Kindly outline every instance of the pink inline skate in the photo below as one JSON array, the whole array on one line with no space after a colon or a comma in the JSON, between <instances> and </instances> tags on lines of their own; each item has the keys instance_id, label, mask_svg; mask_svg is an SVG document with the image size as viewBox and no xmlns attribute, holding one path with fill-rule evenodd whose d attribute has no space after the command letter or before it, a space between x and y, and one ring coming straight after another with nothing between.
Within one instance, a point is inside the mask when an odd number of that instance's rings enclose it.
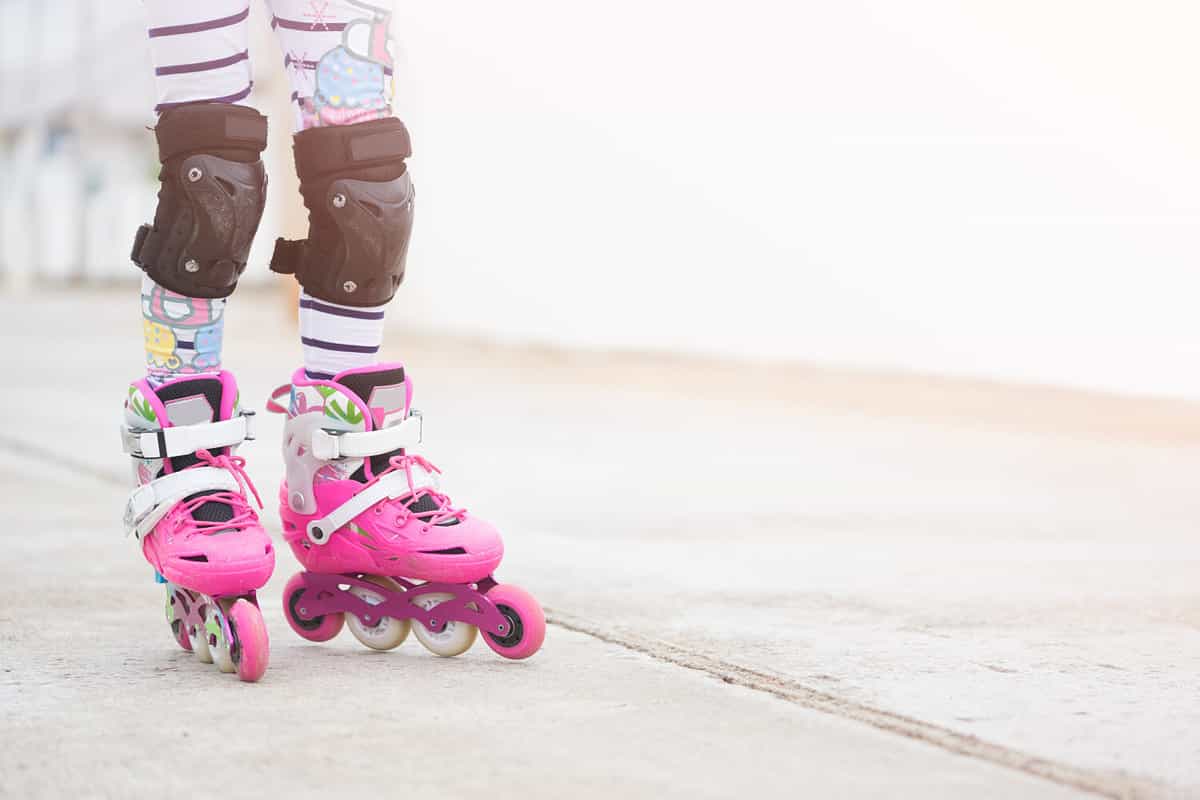
<instances>
[{"instance_id":1,"label":"pink inline skate","mask_svg":"<svg viewBox=\"0 0 1200 800\"><path fill-rule=\"evenodd\" d=\"M521 660L538 651L545 637L545 617L534 597L514 586L495 582L491 574L502 559L503 546L496 528L458 508L438 488L436 467L410 450L421 441L421 416L411 409L411 385L401 364L386 364L341 372L329 380L308 379L303 368L273 394L267 409L287 414L283 450L287 475L279 493L284 537L306 571L293 576L284 589L284 611L290 625L303 638L320 643L338 635L345 621L358 641L379 651L397 647L411 630L429 651L448 658L466 652L482 628L487 645L504 657ZM287 409L278 403L287 396Z\"/></svg>"},{"instance_id":2,"label":"pink inline skate","mask_svg":"<svg viewBox=\"0 0 1200 800\"><path fill-rule=\"evenodd\" d=\"M178 645L225 672L236 672L243 681L256 681L265 673L269 658L268 637L254 592L266 583L274 568L274 549L247 496L259 497L244 471L244 459L233 454L238 444L253 437L252 413L239 410L237 385L229 372L170 380L156 389L142 379L129 386L122 435L125 451L133 457L136 487L129 497L125 513L126 530L138 539L143 553L167 588L167 618Z\"/></svg>"}]
</instances>

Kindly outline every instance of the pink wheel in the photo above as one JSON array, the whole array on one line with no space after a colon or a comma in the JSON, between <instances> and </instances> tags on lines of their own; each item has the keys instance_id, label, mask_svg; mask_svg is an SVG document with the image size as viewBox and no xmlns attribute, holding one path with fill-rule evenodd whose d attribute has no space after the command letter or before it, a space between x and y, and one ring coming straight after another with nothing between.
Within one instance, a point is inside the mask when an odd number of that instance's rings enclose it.
<instances>
[{"instance_id":1,"label":"pink wheel","mask_svg":"<svg viewBox=\"0 0 1200 800\"><path fill-rule=\"evenodd\" d=\"M265 625L259 608L246 599L238 599L230 609L228 620L235 646L231 650L231 657L235 665L238 676L242 681L254 682L260 679L266 671L269 660L269 641Z\"/></svg>"},{"instance_id":2,"label":"pink wheel","mask_svg":"<svg viewBox=\"0 0 1200 800\"><path fill-rule=\"evenodd\" d=\"M344 617L341 613L323 615L307 620L298 615L304 606L304 598L308 590L303 585L303 573L296 573L286 584L283 595L285 616L292 629L304 639L315 642L325 642L337 636L344 624Z\"/></svg>"},{"instance_id":3,"label":"pink wheel","mask_svg":"<svg viewBox=\"0 0 1200 800\"><path fill-rule=\"evenodd\" d=\"M490 648L500 655L512 659L524 659L536 653L544 642L546 627L544 612L535 598L523 589L513 585L498 584L485 595L509 622L510 630L506 635L486 634L485 640Z\"/></svg>"}]
</instances>

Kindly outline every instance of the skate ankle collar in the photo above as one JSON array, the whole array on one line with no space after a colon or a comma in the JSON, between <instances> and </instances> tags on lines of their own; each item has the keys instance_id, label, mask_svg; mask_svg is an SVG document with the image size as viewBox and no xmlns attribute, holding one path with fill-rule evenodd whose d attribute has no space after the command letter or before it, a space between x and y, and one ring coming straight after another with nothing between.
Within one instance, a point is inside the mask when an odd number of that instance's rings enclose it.
<instances>
[{"instance_id":1,"label":"skate ankle collar","mask_svg":"<svg viewBox=\"0 0 1200 800\"><path fill-rule=\"evenodd\" d=\"M244 411L228 420L152 430L141 430L122 425L121 430L123 450L132 456L139 458L165 458L192 454L203 449L211 450L235 446L245 441L254 439L254 411Z\"/></svg>"},{"instance_id":2,"label":"skate ankle collar","mask_svg":"<svg viewBox=\"0 0 1200 800\"><path fill-rule=\"evenodd\" d=\"M414 410L399 424L378 430L357 432L332 430L319 428L313 431L311 443L311 452L318 460L331 461L346 458L360 458L380 455L421 444L423 435L423 418L420 412Z\"/></svg>"},{"instance_id":3,"label":"skate ankle collar","mask_svg":"<svg viewBox=\"0 0 1200 800\"><path fill-rule=\"evenodd\" d=\"M310 521L306 527L307 538L314 544L324 546L330 539L332 534L350 522L356 517L378 503L387 500L394 500L410 495L423 486L436 488L436 477L417 465L412 471L413 480L410 485L409 475L402 471L395 471L387 473L373 482L323 518Z\"/></svg>"},{"instance_id":4,"label":"skate ankle collar","mask_svg":"<svg viewBox=\"0 0 1200 800\"><path fill-rule=\"evenodd\" d=\"M194 467L160 477L135 489L128 497L124 515L124 521L127 537L131 532L139 542L179 502L196 493L207 491L225 491L238 493L242 491L236 478L229 471L216 467Z\"/></svg>"}]
</instances>

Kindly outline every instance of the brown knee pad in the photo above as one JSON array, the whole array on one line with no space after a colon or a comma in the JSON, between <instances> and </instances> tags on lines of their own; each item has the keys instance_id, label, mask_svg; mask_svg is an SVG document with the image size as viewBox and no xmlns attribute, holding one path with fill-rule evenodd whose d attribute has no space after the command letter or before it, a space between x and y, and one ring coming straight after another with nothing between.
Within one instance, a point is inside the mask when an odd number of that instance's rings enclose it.
<instances>
[{"instance_id":1,"label":"brown knee pad","mask_svg":"<svg viewBox=\"0 0 1200 800\"><path fill-rule=\"evenodd\" d=\"M351 306L381 306L392 298L403 277L412 227L414 190L404 162L412 153L408 132L398 118L390 118L351 125L313 128L295 135L294 155L302 194L310 213L308 238L299 241L277 240L271 270L295 276L308 294L321 300Z\"/></svg>"},{"instance_id":2,"label":"brown knee pad","mask_svg":"<svg viewBox=\"0 0 1200 800\"><path fill-rule=\"evenodd\" d=\"M259 224L265 203L266 177L260 154L266 145L267 119L250 107L217 103L192 103L169 109L162 114L155 129L159 150L161 187L153 225L140 226L131 252L132 260L159 284L172 291L191 297L222 298L232 293L246 265L247 254Z\"/></svg>"}]
</instances>

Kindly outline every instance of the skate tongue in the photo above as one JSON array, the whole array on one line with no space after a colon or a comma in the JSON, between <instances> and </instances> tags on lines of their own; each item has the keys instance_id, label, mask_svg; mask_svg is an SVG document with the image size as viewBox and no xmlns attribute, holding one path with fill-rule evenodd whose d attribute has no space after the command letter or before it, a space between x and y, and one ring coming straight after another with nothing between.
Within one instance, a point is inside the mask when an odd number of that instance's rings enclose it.
<instances>
[{"instance_id":1,"label":"skate tongue","mask_svg":"<svg viewBox=\"0 0 1200 800\"><path fill-rule=\"evenodd\" d=\"M408 389L404 368L396 363L363 369L348 370L336 375L332 380L353 394L369 412L365 424L367 430L377 430L402 422L407 412ZM392 452L370 457L352 477L363 482L389 469L389 459L403 451L397 450Z\"/></svg>"},{"instance_id":2,"label":"skate tongue","mask_svg":"<svg viewBox=\"0 0 1200 800\"><path fill-rule=\"evenodd\" d=\"M230 417L237 400L237 389L230 373L222 373L218 376L201 376L174 381L158 388L155 392L164 405L169 423L173 427L221 421ZM233 509L227 503L212 501L199 505L192 514L195 520L211 522L226 522L234 516ZM170 458L172 470L178 471L199 463L195 455L189 454ZM227 453L228 448L222 448L212 453L218 455ZM193 498L214 492L201 492L188 498Z\"/></svg>"},{"instance_id":3,"label":"skate tongue","mask_svg":"<svg viewBox=\"0 0 1200 800\"><path fill-rule=\"evenodd\" d=\"M403 422L408 412L409 390L403 366L397 365L381 365L367 370L354 370L340 373L332 380L357 396L370 411L370 429L379 429ZM418 518L426 518L441 510L438 501L427 494L423 494L405 504ZM371 475L379 475L391 468L390 459L404 451L398 450L392 452L371 457L368 461ZM367 463L350 477L364 482L368 481ZM442 524L458 524L456 519Z\"/></svg>"},{"instance_id":4,"label":"skate tongue","mask_svg":"<svg viewBox=\"0 0 1200 800\"><path fill-rule=\"evenodd\" d=\"M164 405L171 427L214 422L229 418L236 398L236 386L226 372L223 376L201 376L173 381L158 388L155 392ZM222 416L222 410L228 408L227 412Z\"/></svg>"},{"instance_id":5,"label":"skate tongue","mask_svg":"<svg viewBox=\"0 0 1200 800\"><path fill-rule=\"evenodd\" d=\"M333 380L356 396L370 412L369 429L381 429L403 421L408 411L408 389L404 368L399 365L380 365L366 370L350 370L337 374Z\"/></svg>"}]
</instances>

